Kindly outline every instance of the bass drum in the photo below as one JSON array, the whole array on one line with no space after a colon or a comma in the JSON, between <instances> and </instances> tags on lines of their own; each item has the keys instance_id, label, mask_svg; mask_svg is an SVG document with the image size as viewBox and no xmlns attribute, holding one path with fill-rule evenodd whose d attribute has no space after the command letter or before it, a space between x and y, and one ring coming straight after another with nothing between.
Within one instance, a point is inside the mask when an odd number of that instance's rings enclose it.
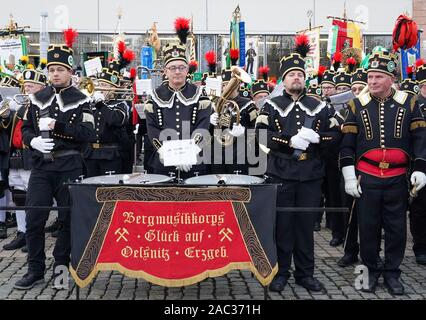
<instances>
[{"instance_id":1,"label":"bass drum","mask_svg":"<svg viewBox=\"0 0 426 320\"><path fill-rule=\"evenodd\" d=\"M264 183L264 179L258 177L246 175L242 175L228 174L218 175L212 174L210 175L205 175L189 178L184 181L185 184L192 185L243 185L260 184Z\"/></svg>"},{"instance_id":2,"label":"bass drum","mask_svg":"<svg viewBox=\"0 0 426 320\"><path fill-rule=\"evenodd\" d=\"M165 183L170 182L174 178L163 175L154 174L136 173L131 174L121 174L109 175L97 176L88 178L81 181L81 183L88 184L102 184L109 185L132 184L152 184Z\"/></svg>"}]
</instances>

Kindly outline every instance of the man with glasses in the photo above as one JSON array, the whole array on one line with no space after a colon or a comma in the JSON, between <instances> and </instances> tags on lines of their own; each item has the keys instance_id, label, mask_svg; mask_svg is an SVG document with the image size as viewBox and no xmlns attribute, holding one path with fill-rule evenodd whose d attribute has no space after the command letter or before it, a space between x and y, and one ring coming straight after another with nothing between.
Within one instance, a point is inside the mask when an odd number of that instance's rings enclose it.
<instances>
[{"instance_id":1,"label":"man with glasses","mask_svg":"<svg viewBox=\"0 0 426 320\"><path fill-rule=\"evenodd\" d=\"M182 178L193 176L194 172L201 174L207 174L207 168L205 164L187 165L183 165L175 167L169 166L164 166L163 151L164 153L163 141L167 138L173 140L179 140L194 139L196 143L201 142L201 135L193 133L203 128L207 134L210 125L211 103L207 96L203 95L200 87L186 81L189 68L186 55L186 47L181 43L173 43L164 46L164 72L168 80L154 91L151 98L145 104L145 109L148 135L149 139L157 151L151 157L148 161L154 173L167 175L171 172L179 170ZM162 135L162 132L167 134Z\"/></svg>"}]
</instances>

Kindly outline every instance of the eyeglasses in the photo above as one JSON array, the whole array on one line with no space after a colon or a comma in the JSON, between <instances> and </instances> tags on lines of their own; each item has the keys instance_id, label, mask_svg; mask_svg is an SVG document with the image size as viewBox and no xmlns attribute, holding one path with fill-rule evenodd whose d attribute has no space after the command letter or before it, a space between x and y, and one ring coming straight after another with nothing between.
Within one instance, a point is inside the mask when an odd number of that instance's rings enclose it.
<instances>
[{"instance_id":1,"label":"eyeglasses","mask_svg":"<svg viewBox=\"0 0 426 320\"><path fill-rule=\"evenodd\" d=\"M185 66L181 65L183 66L177 66L167 67L166 69L172 72L177 72L175 71L183 72L187 70L188 68L189 67Z\"/></svg>"}]
</instances>

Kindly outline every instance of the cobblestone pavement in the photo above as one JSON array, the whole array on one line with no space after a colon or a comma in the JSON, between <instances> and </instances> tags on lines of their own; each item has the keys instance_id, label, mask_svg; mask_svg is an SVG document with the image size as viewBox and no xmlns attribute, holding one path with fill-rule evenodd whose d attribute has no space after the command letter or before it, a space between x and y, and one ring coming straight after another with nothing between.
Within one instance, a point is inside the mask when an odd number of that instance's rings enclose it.
<instances>
[{"instance_id":1,"label":"cobblestone pavement","mask_svg":"<svg viewBox=\"0 0 426 320\"><path fill-rule=\"evenodd\" d=\"M331 238L330 230L323 227L321 231L315 233L315 249L316 263L315 276L324 284L325 290L319 293L311 293L294 283L294 278L290 279L284 291L280 293L268 292L268 298L274 300L287 299L291 300L302 299L327 300L366 299L426 299L426 266L417 265L412 250L411 236L409 235L405 258L401 267L402 271L401 279L406 289L406 295L397 297L390 295L384 287L382 281L375 294L357 291L354 286L355 275L353 267L341 268L336 265L336 261L342 256L343 247L333 248L328 243ZM141 279L127 278L117 272L100 272L91 284L80 291L80 299L101 299L128 300L132 299L169 300L205 300L212 299L229 300L264 299L264 289L248 271L233 271L222 277L210 278L195 285L178 288L167 288L153 285ZM15 290L12 285L27 271L26 255L19 250L13 251L3 251L3 245L9 242L15 236L16 228L8 230L9 238L0 242L0 299L21 299L60 300L76 298L76 289L73 279L70 280L69 290L56 290L52 288L51 278L53 261L52 254L54 239L50 235L46 235L47 259L47 270L44 284L37 285L33 289L26 291Z\"/></svg>"}]
</instances>

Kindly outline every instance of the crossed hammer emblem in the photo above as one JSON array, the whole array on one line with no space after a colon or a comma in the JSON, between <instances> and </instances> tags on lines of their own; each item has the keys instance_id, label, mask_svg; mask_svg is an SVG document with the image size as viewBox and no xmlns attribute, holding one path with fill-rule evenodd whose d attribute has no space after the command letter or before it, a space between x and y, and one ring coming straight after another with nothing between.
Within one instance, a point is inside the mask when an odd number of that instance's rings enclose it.
<instances>
[{"instance_id":1,"label":"crossed hammer emblem","mask_svg":"<svg viewBox=\"0 0 426 320\"><path fill-rule=\"evenodd\" d=\"M125 228L118 228L115 232L114 234L119 236L116 240L116 242L118 242L122 239L127 242L129 240L124 236L129 235L129 234L128 230Z\"/></svg>"},{"instance_id":2,"label":"crossed hammer emblem","mask_svg":"<svg viewBox=\"0 0 426 320\"><path fill-rule=\"evenodd\" d=\"M228 235L233 235L233 233L231 229L227 228L224 228L219 231L219 234L223 236L220 241L222 242L226 239L228 239L231 243L232 241L232 240L230 236Z\"/></svg>"}]
</instances>

